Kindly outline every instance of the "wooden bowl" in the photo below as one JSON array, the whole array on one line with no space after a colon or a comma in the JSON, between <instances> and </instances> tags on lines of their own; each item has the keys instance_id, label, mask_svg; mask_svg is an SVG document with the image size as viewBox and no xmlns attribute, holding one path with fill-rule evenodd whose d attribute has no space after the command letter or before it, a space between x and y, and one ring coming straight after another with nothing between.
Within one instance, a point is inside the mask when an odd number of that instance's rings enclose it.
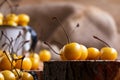
<instances>
[{"instance_id":1,"label":"wooden bowl","mask_svg":"<svg viewBox=\"0 0 120 80\"><path fill-rule=\"evenodd\" d=\"M95 60L87 60L85 61L56 61L44 62L43 76L43 80L120 80L120 61L111 61Z\"/></svg>"}]
</instances>

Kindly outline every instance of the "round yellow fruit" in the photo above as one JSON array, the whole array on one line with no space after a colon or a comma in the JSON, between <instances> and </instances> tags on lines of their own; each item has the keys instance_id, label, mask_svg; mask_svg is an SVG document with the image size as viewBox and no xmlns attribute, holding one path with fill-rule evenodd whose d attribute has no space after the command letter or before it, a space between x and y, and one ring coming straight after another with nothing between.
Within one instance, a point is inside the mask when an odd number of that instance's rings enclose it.
<instances>
[{"instance_id":1,"label":"round yellow fruit","mask_svg":"<svg viewBox=\"0 0 120 80\"><path fill-rule=\"evenodd\" d=\"M33 76L29 73L27 72L22 72L22 75L21 80L34 80Z\"/></svg>"},{"instance_id":2,"label":"round yellow fruit","mask_svg":"<svg viewBox=\"0 0 120 80\"><path fill-rule=\"evenodd\" d=\"M50 61L51 59L51 55L50 51L46 50L41 50L39 53L40 60L44 62L45 61Z\"/></svg>"},{"instance_id":3,"label":"round yellow fruit","mask_svg":"<svg viewBox=\"0 0 120 80\"><path fill-rule=\"evenodd\" d=\"M86 60L88 56L88 51L86 46L82 45L80 45L81 49L81 55L79 59L80 60Z\"/></svg>"},{"instance_id":4,"label":"round yellow fruit","mask_svg":"<svg viewBox=\"0 0 120 80\"><path fill-rule=\"evenodd\" d=\"M39 67L40 61L39 54L31 52L29 56L30 60L31 58L32 65L31 69L33 70L37 70Z\"/></svg>"},{"instance_id":5,"label":"round yellow fruit","mask_svg":"<svg viewBox=\"0 0 120 80\"><path fill-rule=\"evenodd\" d=\"M17 26L17 23L14 21L10 20L6 22L6 25L13 26Z\"/></svg>"},{"instance_id":6,"label":"round yellow fruit","mask_svg":"<svg viewBox=\"0 0 120 80\"><path fill-rule=\"evenodd\" d=\"M23 26L27 26L28 22L30 21L30 17L26 14L19 14L18 17L18 24Z\"/></svg>"},{"instance_id":7,"label":"round yellow fruit","mask_svg":"<svg viewBox=\"0 0 120 80\"><path fill-rule=\"evenodd\" d=\"M99 49L93 47L89 47L88 50L88 58L87 59L91 60L95 60L99 59L100 55L100 53Z\"/></svg>"},{"instance_id":8,"label":"round yellow fruit","mask_svg":"<svg viewBox=\"0 0 120 80\"><path fill-rule=\"evenodd\" d=\"M75 42L67 44L63 47L63 51L64 57L68 60L76 60L80 58L81 56L81 48L80 44L79 44Z\"/></svg>"},{"instance_id":9,"label":"round yellow fruit","mask_svg":"<svg viewBox=\"0 0 120 80\"><path fill-rule=\"evenodd\" d=\"M21 58L21 60L17 60L16 63L15 67L19 69L28 70L30 70L32 66L32 62L31 62L30 58L26 57L22 60Z\"/></svg>"},{"instance_id":10,"label":"round yellow fruit","mask_svg":"<svg viewBox=\"0 0 120 80\"><path fill-rule=\"evenodd\" d=\"M3 75L5 80L16 80L14 73L12 73L12 72L8 70L5 70L1 72Z\"/></svg>"},{"instance_id":11,"label":"round yellow fruit","mask_svg":"<svg viewBox=\"0 0 120 80\"><path fill-rule=\"evenodd\" d=\"M109 47L103 47L100 51L101 54L100 59L105 60L116 60L118 56L118 51L117 53L116 49Z\"/></svg>"},{"instance_id":12,"label":"round yellow fruit","mask_svg":"<svg viewBox=\"0 0 120 80\"><path fill-rule=\"evenodd\" d=\"M39 60L34 58L30 58L32 63L32 65L31 69L33 70L37 70L39 67L40 61Z\"/></svg>"},{"instance_id":13,"label":"round yellow fruit","mask_svg":"<svg viewBox=\"0 0 120 80\"><path fill-rule=\"evenodd\" d=\"M9 21L18 22L18 16L17 15L12 13L13 14L9 14L7 15L5 20L8 22Z\"/></svg>"},{"instance_id":14,"label":"round yellow fruit","mask_svg":"<svg viewBox=\"0 0 120 80\"><path fill-rule=\"evenodd\" d=\"M31 52L33 53L30 53L29 57L32 58L36 58L34 59L40 60L39 54L35 53Z\"/></svg>"},{"instance_id":15,"label":"round yellow fruit","mask_svg":"<svg viewBox=\"0 0 120 80\"><path fill-rule=\"evenodd\" d=\"M5 55L3 56L2 57L2 58L0 62L0 69L3 70L9 70L13 69L13 68L15 65L15 61L12 61L12 59L9 54L8 57Z\"/></svg>"}]
</instances>

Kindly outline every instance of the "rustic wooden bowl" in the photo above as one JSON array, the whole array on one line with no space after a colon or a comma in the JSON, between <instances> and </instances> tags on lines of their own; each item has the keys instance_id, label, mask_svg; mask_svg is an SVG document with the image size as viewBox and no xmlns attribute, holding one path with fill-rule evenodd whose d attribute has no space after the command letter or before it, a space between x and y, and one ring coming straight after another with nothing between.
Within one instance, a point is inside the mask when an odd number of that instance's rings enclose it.
<instances>
[{"instance_id":1,"label":"rustic wooden bowl","mask_svg":"<svg viewBox=\"0 0 120 80\"><path fill-rule=\"evenodd\" d=\"M87 60L85 61L56 61L44 62L43 76L43 80L120 80L120 61L109 61L105 60L107 61L99 60Z\"/></svg>"}]
</instances>

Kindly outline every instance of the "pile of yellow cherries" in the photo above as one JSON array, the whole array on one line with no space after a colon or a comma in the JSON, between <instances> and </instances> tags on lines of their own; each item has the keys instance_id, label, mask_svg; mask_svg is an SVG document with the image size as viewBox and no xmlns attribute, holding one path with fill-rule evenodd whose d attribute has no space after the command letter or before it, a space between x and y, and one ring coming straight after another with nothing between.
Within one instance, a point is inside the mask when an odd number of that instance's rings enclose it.
<instances>
[{"instance_id":1,"label":"pile of yellow cherries","mask_svg":"<svg viewBox=\"0 0 120 80\"><path fill-rule=\"evenodd\" d=\"M2 15L4 14L0 13L0 25L4 25L13 26L17 27L15 26L27 26L30 20L30 17L26 14L17 14L19 15L12 13L6 15Z\"/></svg>"},{"instance_id":2,"label":"pile of yellow cherries","mask_svg":"<svg viewBox=\"0 0 120 80\"><path fill-rule=\"evenodd\" d=\"M5 51L0 50L0 66L1 64L0 69L0 80L20 80L18 79L23 80L34 80L34 75L31 74L27 71L42 70L43 66L42 62L46 61L50 61L51 57L50 53L51 54L48 50L40 50L40 52L39 53L31 52L30 51L29 55L23 57L23 55L17 55L13 53L11 56L10 53Z\"/></svg>"}]
</instances>

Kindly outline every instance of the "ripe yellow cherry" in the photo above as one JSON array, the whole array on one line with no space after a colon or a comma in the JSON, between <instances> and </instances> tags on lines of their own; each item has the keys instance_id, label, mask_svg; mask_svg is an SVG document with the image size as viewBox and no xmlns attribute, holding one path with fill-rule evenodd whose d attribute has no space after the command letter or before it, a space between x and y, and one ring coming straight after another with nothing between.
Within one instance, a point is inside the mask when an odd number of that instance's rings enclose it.
<instances>
[{"instance_id":1,"label":"ripe yellow cherry","mask_svg":"<svg viewBox=\"0 0 120 80\"><path fill-rule=\"evenodd\" d=\"M116 50L116 49L109 47L103 47L100 51L101 54L100 59L105 60L116 60L118 56L118 54Z\"/></svg>"},{"instance_id":2,"label":"ripe yellow cherry","mask_svg":"<svg viewBox=\"0 0 120 80\"><path fill-rule=\"evenodd\" d=\"M44 62L45 61L50 61L51 57L51 55L50 51L46 50L41 50L39 53L40 60Z\"/></svg>"},{"instance_id":3,"label":"ripe yellow cherry","mask_svg":"<svg viewBox=\"0 0 120 80\"><path fill-rule=\"evenodd\" d=\"M34 58L38 60L40 60L39 54L31 52L29 56L30 58Z\"/></svg>"},{"instance_id":4,"label":"ripe yellow cherry","mask_svg":"<svg viewBox=\"0 0 120 80\"><path fill-rule=\"evenodd\" d=\"M15 65L15 61L12 62L12 59L9 54L8 57L5 55L3 56L2 57L2 58L0 62L0 69L5 70L11 70ZM8 58L9 58L9 59L8 60ZM11 65L11 63L12 63L12 64Z\"/></svg>"},{"instance_id":5,"label":"ripe yellow cherry","mask_svg":"<svg viewBox=\"0 0 120 80\"><path fill-rule=\"evenodd\" d=\"M0 80L5 80L3 75L4 74L0 73Z\"/></svg>"},{"instance_id":6,"label":"ripe yellow cherry","mask_svg":"<svg viewBox=\"0 0 120 80\"><path fill-rule=\"evenodd\" d=\"M12 13L13 14L9 14L6 16L6 20L9 21L17 22L18 20L18 16L17 15Z\"/></svg>"},{"instance_id":7,"label":"ripe yellow cherry","mask_svg":"<svg viewBox=\"0 0 120 80\"><path fill-rule=\"evenodd\" d=\"M30 17L26 14L19 14L18 17L18 23L19 25L26 26L30 20Z\"/></svg>"},{"instance_id":8,"label":"ripe yellow cherry","mask_svg":"<svg viewBox=\"0 0 120 80\"><path fill-rule=\"evenodd\" d=\"M16 63L15 67L19 69L28 70L30 70L32 66L32 63L29 57L25 57L22 62L22 59L16 61Z\"/></svg>"},{"instance_id":9,"label":"ripe yellow cherry","mask_svg":"<svg viewBox=\"0 0 120 80\"><path fill-rule=\"evenodd\" d=\"M32 53L34 52L30 53L29 58L31 59L32 65L31 69L34 70L38 69L39 68L40 60L39 55L36 53Z\"/></svg>"},{"instance_id":10,"label":"ripe yellow cherry","mask_svg":"<svg viewBox=\"0 0 120 80\"><path fill-rule=\"evenodd\" d=\"M16 80L14 73L12 73L12 72L8 70L5 70L1 72L3 75L5 80Z\"/></svg>"},{"instance_id":11,"label":"ripe yellow cherry","mask_svg":"<svg viewBox=\"0 0 120 80\"><path fill-rule=\"evenodd\" d=\"M40 68L39 67L40 61L34 58L30 58L32 63L32 67L31 68L32 70L36 70Z\"/></svg>"},{"instance_id":12,"label":"ripe yellow cherry","mask_svg":"<svg viewBox=\"0 0 120 80\"><path fill-rule=\"evenodd\" d=\"M81 56L81 48L80 44L76 43L77 42L73 42L68 44L67 44L63 47L63 51L64 57L68 60L76 60L80 58Z\"/></svg>"},{"instance_id":13,"label":"ripe yellow cherry","mask_svg":"<svg viewBox=\"0 0 120 80\"><path fill-rule=\"evenodd\" d=\"M90 60L94 60L99 59L100 55L100 53L99 49L93 47L89 47L88 50L88 55L87 59Z\"/></svg>"},{"instance_id":14,"label":"ripe yellow cherry","mask_svg":"<svg viewBox=\"0 0 120 80\"><path fill-rule=\"evenodd\" d=\"M22 75L21 80L34 80L33 76L31 74L27 72L23 72Z\"/></svg>"},{"instance_id":15,"label":"ripe yellow cherry","mask_svg":"<svg viewBox=\"0 0 120 80\"><path fill-rule=\"evenodd\" d=\"M86 60L88 55L88 51L86 46L82 45L80 45L81 49L81 55L79 59L80 60Z\"/></svg>"}]
</instances>

